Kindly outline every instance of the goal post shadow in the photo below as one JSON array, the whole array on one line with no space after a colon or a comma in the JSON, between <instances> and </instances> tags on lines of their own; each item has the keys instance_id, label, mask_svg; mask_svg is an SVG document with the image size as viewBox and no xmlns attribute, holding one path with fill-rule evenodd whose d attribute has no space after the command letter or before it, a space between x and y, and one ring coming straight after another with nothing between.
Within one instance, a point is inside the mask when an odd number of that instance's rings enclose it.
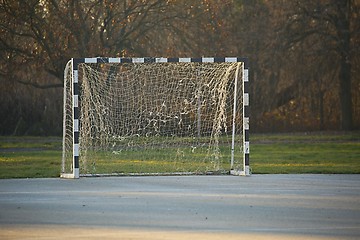
<instances>
[{"instance_id":1,"label":"goal post shadow","mask_svg":"<svg viewBox=\"0 0 360 240\"><path fill-rule=\"evenodd\" d=\"M80 99L84 94L79 91L86 86L81 86L79 76L84 77L84 72L79 72L79 68L83 65L90 64L99 64L104 67L107 64L131 64L137 65L144 64L158 64L162 63L173 64L189 63L206 64L229 63L238 63L237 67L228 67L225 71L236 71L234 79L233 102L232 128L231 131L231 156L229 169L229 173L233 175L250 176L251 174L249 163L249 144L249 66L247 58L228 57L222 58L202 57L204 58L108 58L99 57L95 58L74 58L69 61L64 73L66 79L64 81L64 118L62 168L61 177L66 178L77 178L88 173L81 173L81 163L79 159L85 156L84 152L85 138L80 128L85 126L84 119L80 119L84 111L89 111L85 106L81 107L81 102L85 100ZM200 137L201 133L200 126L202 126L200 118L202 113L200 109L202 98L198 97L196 103L196 112L200 115L195 124L196 135ZM234 149L242 150L241 169L235 163ZM234 141L240 128L241 130L241 143ZM240 127L235 127L237 120L236 114L240 114L241 122ZM210 133L216 137L225 129L215 129L215 133ZM165 108L165 102L155 108ZM224 84L216 91L221 92L226 84ZM217 115L225 114L219 108ZM97 117L103 115L99 110ZM220 76L227 75L222 72ZM221 128L220 124L224 124L224 122L217 125ZM240 74L241 82L238 80ZM160 119L159 122L164 121L164 119ZM240 108L240 113L236 111ZM109 75L105 76L108 80ZM90 82L88 85L94 84ZM220 118L224 116L216 116ZM79 142L81 138L83 142ZM122 68L127 68L123 65Z\"/></svg>"}]
</instances>

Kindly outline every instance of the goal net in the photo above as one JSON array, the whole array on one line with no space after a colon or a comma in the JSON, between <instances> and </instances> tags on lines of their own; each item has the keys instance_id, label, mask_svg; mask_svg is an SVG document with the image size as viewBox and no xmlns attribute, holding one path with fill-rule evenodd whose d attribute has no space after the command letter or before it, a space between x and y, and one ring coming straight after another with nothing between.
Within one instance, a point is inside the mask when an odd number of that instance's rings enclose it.
<instances>
[{"instance_id":1,"label":"goal net","mask_svg":"<svg viewBox=\"0 0 360 240\"><path fill-rule=\"evenodd\" d=\"M76 178L80 176L107 174L109 175L154 174L194 174L229 173L249 175L249 161L248 72L246 59L234 58L85 58L69 60L64 73L64 100L62 172L61 176Z\"/></svg>"}]
</instances>

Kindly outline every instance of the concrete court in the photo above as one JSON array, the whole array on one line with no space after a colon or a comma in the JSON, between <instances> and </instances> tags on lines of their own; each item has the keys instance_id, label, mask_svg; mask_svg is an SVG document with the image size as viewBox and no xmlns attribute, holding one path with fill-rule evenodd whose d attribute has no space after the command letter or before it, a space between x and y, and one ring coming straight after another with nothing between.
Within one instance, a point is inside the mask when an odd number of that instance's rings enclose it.
<instances>
[{"instance_id":1,"label":"concrete court","mask_svg":"<svg viewBox=\"0 0 360 240\"><path fill-rule=\"evenodd\" d=\"M180 176L81 178L77 180L53 179L14 179L0 180L0 239L150 239L296 239L360 239L360 175L313 175L253 175L249 177L221 176Z\"/></svg>"}]
</instances>

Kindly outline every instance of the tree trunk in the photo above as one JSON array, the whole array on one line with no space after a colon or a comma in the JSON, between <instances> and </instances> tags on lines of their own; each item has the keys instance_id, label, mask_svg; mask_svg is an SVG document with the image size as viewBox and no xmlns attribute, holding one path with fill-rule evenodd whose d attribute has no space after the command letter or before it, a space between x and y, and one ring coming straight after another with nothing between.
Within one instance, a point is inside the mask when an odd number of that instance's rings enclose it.
<instances>
[{"instance_id":1,"label":"tree trunk","mask_svg":"<svg viewBox=\"0 0 360 240\"><path fill-rule=\"evenodd\" d=\"M341 60L340 79L340 90L341 112L341 129L344 130L351 130L352 128L352 104L351 83L351 66L348 60L342 58Z\"/></svg>"},{"instance_id":2,"label":"tree trunk","mask_svg":"<svg viewBox=\"0 0 360 240\"><path fill-rule=\"evenodd\" d=\"M339 12L340 15L337 24L338 34L340 41L340 70L339 77L340 83L341 121L341 130L351 130L353 126L352 121L352 103L351 80L351 70L350 47L350 26L351 4L351 0L342 0L338 2Z\"/></svg>"}]
</instances>

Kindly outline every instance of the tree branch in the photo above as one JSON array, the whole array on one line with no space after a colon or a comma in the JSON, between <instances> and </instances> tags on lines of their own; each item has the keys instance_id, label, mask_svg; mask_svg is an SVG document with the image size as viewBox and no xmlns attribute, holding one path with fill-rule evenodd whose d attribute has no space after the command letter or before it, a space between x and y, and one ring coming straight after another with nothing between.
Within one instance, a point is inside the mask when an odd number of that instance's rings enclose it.
<instances>
[{"instance_id":1,"label":"tree branch","mask_svg":"<svg viewBox=\"0 0 360 240\"><path fill-rule=\"evenodd\" d=\"M28 85L36 88L43 89L58 88L62 88L63 86L64 85L59 83L57 84L40 84L33 82L18 80L15 81L24 85Z\"/></svg>"}]
</instances>

